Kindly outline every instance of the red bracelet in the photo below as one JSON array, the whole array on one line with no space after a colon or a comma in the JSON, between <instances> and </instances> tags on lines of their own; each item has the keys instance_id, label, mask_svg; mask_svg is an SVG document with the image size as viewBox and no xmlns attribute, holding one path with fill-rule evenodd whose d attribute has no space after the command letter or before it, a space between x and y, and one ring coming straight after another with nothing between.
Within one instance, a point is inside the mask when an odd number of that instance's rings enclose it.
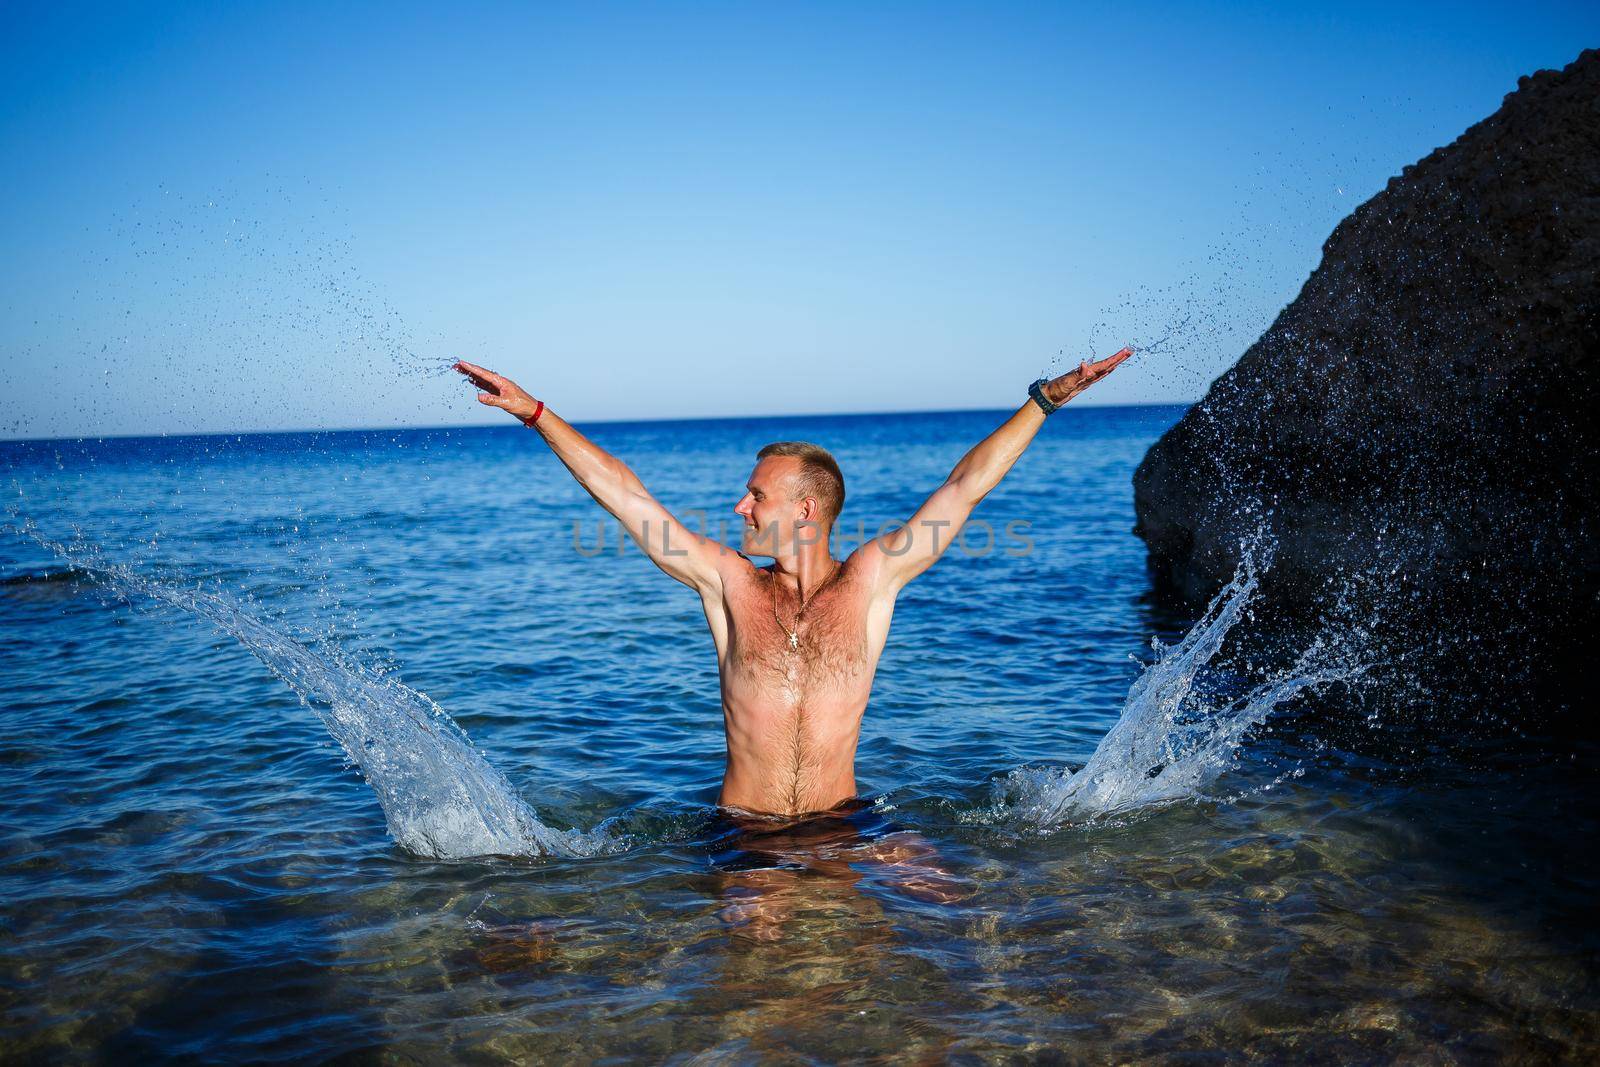
<instances>
[{"instance_id":1,"label":"red bracelet","mask_svg":"<svg viewBox=\"0 0 1600 1067\"><path fill-rule=\"evenodd\" d=\"M538 400L536 409L532 415L522 419L525 426L531 428L535 425L545 409L544 401Z\"/></svg>"}]
</instances>

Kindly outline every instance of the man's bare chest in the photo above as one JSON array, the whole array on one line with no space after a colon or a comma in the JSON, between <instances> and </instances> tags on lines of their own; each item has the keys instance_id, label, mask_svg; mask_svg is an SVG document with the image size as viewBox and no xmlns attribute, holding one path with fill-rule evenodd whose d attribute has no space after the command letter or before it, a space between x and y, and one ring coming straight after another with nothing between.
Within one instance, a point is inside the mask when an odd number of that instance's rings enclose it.
<instances>
[{"instance_id":1,"label":"man's bare chest","mask_svg":"<svg viewBox=\"0 0 1600 1067\"><path fill-rule=\"evenodd\" d=\"M754 583L730 601L730 643L728 668L737 676L754 684L768 684L814 694L823 689L851 689L865 677L870 677L865 604L849 584L827 589L798 611L795 599L773 595L769 582Z\"/></svg>"}]
</instances>

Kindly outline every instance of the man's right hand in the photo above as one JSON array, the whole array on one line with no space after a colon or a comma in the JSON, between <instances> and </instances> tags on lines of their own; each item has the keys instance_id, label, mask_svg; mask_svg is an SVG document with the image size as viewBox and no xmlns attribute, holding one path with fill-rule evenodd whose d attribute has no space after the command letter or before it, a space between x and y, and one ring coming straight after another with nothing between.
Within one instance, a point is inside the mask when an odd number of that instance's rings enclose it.
<instances>
[{"instance_id":1,"label":"man's right hand","mask_svg":"<svg viewBox=\"0 0 1600 1067\"><path fill-rule=\"evenodd\" d=\"M477 398L480 403L502 409L523 420L533 416L538 409L538 402L508 378L468 362L458 361L452 368L468 378L480 391Z\"/></svg>"}]
</instances>

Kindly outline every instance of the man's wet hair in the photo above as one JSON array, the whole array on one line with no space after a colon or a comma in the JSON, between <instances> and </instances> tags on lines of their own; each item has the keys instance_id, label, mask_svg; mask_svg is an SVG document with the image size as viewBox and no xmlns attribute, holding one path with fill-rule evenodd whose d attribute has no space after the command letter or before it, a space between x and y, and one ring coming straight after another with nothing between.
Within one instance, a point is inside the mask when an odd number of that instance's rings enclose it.
<instances>
[{"instance_id":1,"label":"man's wet hair","mask_svg":"<svg viewBox=\"0 0 1600 1067\"><path fill-rule=\"evenodd\" d=\"M799 495L814 497L820 503L826 523L832 523L841 513L845 500L845 482L838 463L827 450L817 445L801 441L782 441L766 445L757 454L758 460L772 456L785 456L801 459L801 468L797 475Z\"/></svg>"}]
</instances>

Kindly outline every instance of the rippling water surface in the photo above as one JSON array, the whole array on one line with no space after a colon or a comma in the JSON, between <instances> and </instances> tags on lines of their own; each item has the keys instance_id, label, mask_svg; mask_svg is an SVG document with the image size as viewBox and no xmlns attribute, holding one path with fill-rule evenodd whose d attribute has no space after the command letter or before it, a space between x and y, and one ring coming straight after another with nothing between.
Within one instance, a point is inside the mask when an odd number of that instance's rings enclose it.
<instances>
[{"instance_id":1,"label":"rippling water surface","mask_svg":"<svg viewBox=\"0 0 1600 1067\"><path fill-rule=\"evenodd\" d=\"M714 655L697 599L629 547L533 435L519 428L0 445L9 529L0 539L0 998L7 1058L268 1058L817 1060L978 1058L1157 1059L1207 1054L1278 1060L1569 1060L1598 1054L1589 752L1427 752L1385 726L1382 689L1355 695L1365 664L1333 634L1268 668L1215 658L1227 628L1249 613L1250 575L1198 625L1153 599L1132 527L1130 473L1179 408L1064 411L978 513L996 533L990 550L981 527L902 596L862 735L857 772L872 807L846 824L747 838L714 817L723 745ZM671 509L729 518L757 448L773 439L810 438L836 451L850 484L846 534L907 516L1000 412L594 426L594 438L630 462ZM1375 743L1351 749L1319 724L1344 713Z\"/></svg>"}]
</instances>

